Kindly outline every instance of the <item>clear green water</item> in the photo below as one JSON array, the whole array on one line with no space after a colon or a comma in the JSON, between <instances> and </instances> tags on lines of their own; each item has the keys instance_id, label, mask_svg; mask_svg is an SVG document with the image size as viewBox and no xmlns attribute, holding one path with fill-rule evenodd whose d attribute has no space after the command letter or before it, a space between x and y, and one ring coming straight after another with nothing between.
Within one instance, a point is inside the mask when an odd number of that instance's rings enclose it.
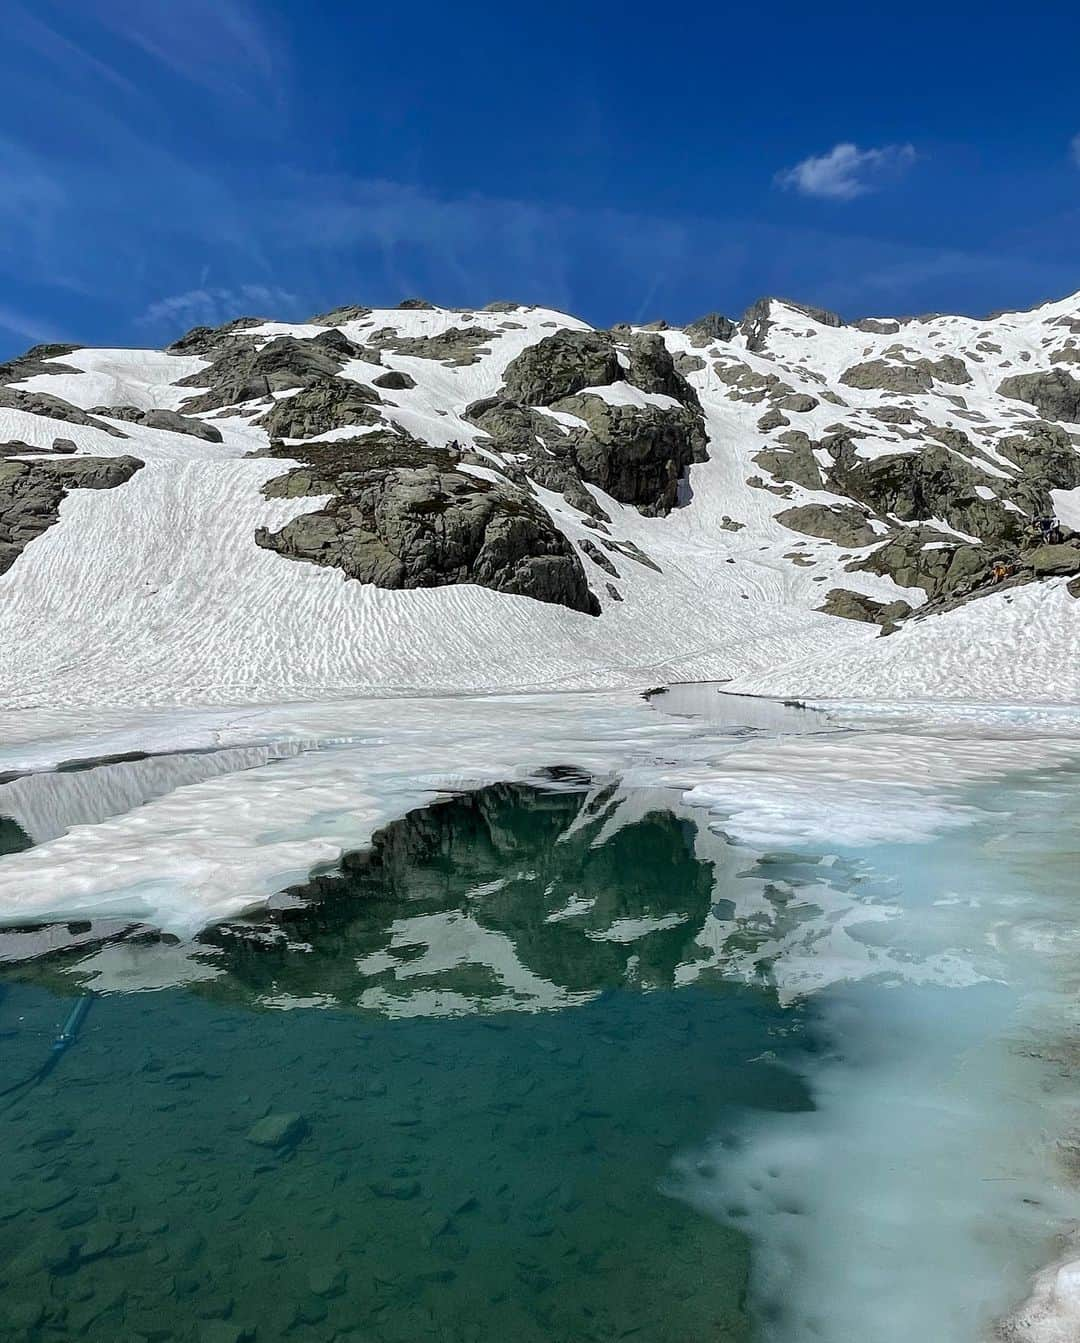
<instances>
[{"instance_id":1,"label":"clear green water","mask_svg":"<svg viewBox=\"0 0 1080 1343\"><path fill-rule=\"evenodd\" d=\"M209 978L158 993L96 995L77 1042L39 1084L0 1101L0 1317L4 1339L363 1340L373 1343L638 1339L645 1343L746 1339L749 1247L744 1235L662 1192L675 1152L697 1148L730 1118L808 1109L808 1095L783 1056L806 1044L800 1009L781 1009L771 992L705 978L679 989L677 968L702 956L693 939L732 878L695 856L693 826L662 806L605 833L610 798L568 784L555 791L503 785L417 813L385 831L371 853L291 894L273 918L234 923L208 936L198 956ZM81 983L100 984L93 971L71 972L82 952L9 972L0 985L0 1046L5 1084L40 1067ZM277 1149L250 1141L260 1119L302 1115L301 1131Z\"/></svg>"}]
</instances>

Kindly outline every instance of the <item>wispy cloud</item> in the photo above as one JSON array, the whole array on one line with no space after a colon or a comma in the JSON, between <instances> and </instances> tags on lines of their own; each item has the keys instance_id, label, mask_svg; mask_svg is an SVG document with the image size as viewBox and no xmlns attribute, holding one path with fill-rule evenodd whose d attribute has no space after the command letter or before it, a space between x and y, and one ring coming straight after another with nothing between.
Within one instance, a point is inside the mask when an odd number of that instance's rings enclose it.
<instances>
[{"instance_id":1,"label":"wispy cloud","mask_svg":"<svg viewBox=\"0 0 1080 1343\"><path fill-rule=\"evenodd\" d=\"M1073 137L1070 146L1070 152L1073 163L1080 168L1080 132Z\"/></svg>"},{"instance_id":2,"label":"wispy cloud","mask_svg":"<svg viewBox=\"0 0 1080 1343\"><path fill-rule=\"evenodd\" d=\"M895 179L915 161L917 154L912 144L896 144L862 150L853 143L843 141L822 155L808 157L796 165L777 174L776 181L780 186L796 190L802 194L826 199L848 201L878 189Z\"/></svg>"},{"instance_id":3,"label":"wispy cloud","mask_svg":"<svg viewBox=\"0 0 1080 1343\"><path fill-rule=\"evenodd\" d=\"M133 45L178 76L223 97L276 95L280 90L286 58L254 5L245 0L185 0L181 5L172 0L104 0L94 9L97 21L123 41Z\"/></svg>"},{"instance_id":4,"label":"wispy cloud","mask_svg":"<svg viewBox=\"0 0 1080 1343\"><path fill-rule=\"evenodd\" d=\"M34 343L56 341L57 335L55 327L33 316L0 304L0 329L21 338Z\"/></svg>"},{"instance_id":5,"label":"wispy cloud","mask_svg":"<svg viewBox=\"0 0 1080 1343\"><path fill-rule=\"evenodd\" d=\"M297 295L281 288L257 284L247 284L233 288L201 287L163 298L149 305L136 320L137 325L148 328L171 329L200 325L215 326L241 315L264 315L270 318L281 318L294 313L301 301Z\"/></svg>"}]
</instances>

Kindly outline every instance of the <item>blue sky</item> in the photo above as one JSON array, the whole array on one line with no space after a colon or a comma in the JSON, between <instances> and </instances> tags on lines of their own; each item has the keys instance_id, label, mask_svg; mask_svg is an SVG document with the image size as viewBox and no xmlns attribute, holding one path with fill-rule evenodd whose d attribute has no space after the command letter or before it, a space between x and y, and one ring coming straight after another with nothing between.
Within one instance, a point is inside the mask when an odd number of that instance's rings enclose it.
<instances>
[{"instance_id":1,"label":"blue sky","mask_svg":"<svg viewBox=\"0 0 1080 1343\"><path fill-rule=\"evenodd\" d=\"M567 309L598 324L663 317L678 323L712 309L736 313L761 294L778 293L856 314L1020 307L1080 289L1080 4L1047 0L1024 18L1014 5L959 0L943 5L648 3L370 3L354 0L7 0L0 60L0 357L47 338L102 344L161 344L191 325L253 312L293 318L340 303L392 304L411 294L458 306L508 297Z\"/></svg>"}]
</instances>

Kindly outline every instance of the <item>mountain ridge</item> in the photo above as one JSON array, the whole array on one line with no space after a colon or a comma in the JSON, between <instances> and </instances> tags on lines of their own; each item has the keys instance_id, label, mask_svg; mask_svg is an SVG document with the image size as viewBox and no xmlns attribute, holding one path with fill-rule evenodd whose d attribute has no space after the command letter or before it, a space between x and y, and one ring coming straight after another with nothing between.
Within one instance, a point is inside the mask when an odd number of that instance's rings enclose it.
<instances>
[{"instance_id":1,"label":"mountain ridge","mask_svg":"<svg viewBox=\"0 0 1080 1343\"><path fill-rule=\"evenodd\" d=\"M770 296L735 320L713 313L679 328L660 322L598 329L559 311L498 301L478 309L444 309L412 299L391 310L348 305L295 324L245 317L188 332L163 350L40 345L0 367L0 693L7 704L235 702L359 693L642 685L665 679L727 679L742 688L782 694L1080 699L1075 662L1080 554L1080 295L993 318L843 319L824 310ZM976 656L958 657L955 643L975 640Z\"/></svg>"}]
</instances>

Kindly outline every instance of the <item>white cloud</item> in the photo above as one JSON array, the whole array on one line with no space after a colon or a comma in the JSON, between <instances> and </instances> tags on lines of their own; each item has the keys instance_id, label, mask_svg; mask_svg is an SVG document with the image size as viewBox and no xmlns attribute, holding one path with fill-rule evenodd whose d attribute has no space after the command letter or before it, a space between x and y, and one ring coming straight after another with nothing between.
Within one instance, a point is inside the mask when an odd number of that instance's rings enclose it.
<instances>
[{"instance_id":1,"label":"white cloud","mask_svg":"<svg viewBox=\"0 0 1080 1343\"><path fill-rule=\"evenodd\" d=\"M161 299L151 304L136 321L140 326L166 328L190 327L199 325L216 326L241 315L258 315L280 320L284 312L295 309L299 299L294 293L272 286L249 284L235 288L201 287Z\"/></svg>"},{"instance_id":2,"label":"white cloud","mask_svg":"<svg viewBox=\"0 0 1080 1343\"><path fill-rule=\"evenodd\" d=\"M1080 132L1072 140L1070 145L1071 157L1076 166L1080 168Z\"/></svg>"},{"instance_id":3,"label":"white cloud","mask_svg":"<svg viewBox=\"0 0 1080 1343\"><path fill-rule=\"evenodd\" d=\"M833 200L850 200L875 190L896 177L916 160L916 151L911 144L890 145L862 150L852 143L844 142L836 145L825 154L808 157L791 168L779 172L776 179L779 185L796 190L803 194Z\"/></svg>"}]
</instances>

